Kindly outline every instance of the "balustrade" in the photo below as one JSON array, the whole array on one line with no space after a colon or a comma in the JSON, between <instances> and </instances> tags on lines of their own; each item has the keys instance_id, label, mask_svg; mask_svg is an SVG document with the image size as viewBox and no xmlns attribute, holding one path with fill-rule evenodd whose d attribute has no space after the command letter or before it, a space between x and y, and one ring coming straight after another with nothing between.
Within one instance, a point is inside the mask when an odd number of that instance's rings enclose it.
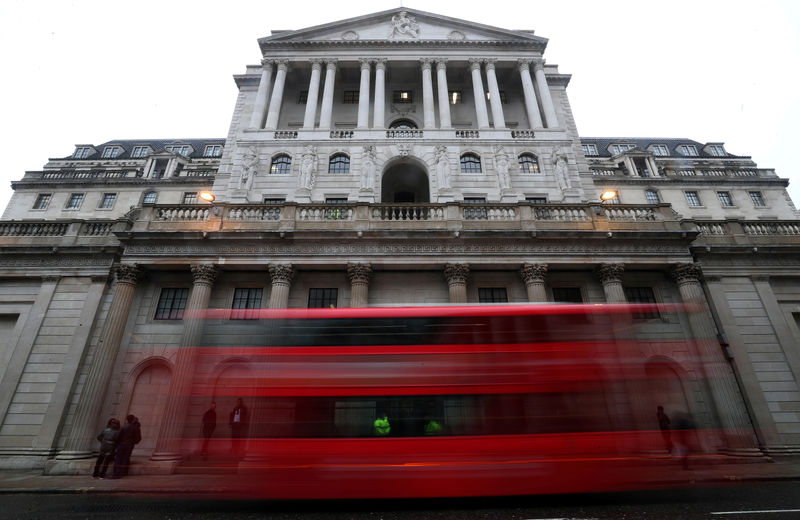
<instances>
[{"instance_id":1,"label":"balustrade","mask_svg":"<svg viewBox=\"0 0 800 520\"><path fill-rule=\"evenodd\" d=\"M535 136L533 130L512 130L511 133L512 138L519 139L533 139Z\"/></svg>"},{"instance_id":2,"label":"balustrade","mask_svg":"<svg viewBox=\"0 0 800 520\"><path fill-rule=\"evenodd\" d=\"M764 222L742 223L743 232L747 235L800 235L800 223L793 221L787 222Z\"/></svg>"},{"instance_id":3,"label":"balustrade","mask_svg":"<svg viewBox=\"0 0 800 520\"><path fill-rule=\"evenodd\" d=\"M281 207L276 205L262 206L238 206L229 208L226 219L233 221L260 221L279 220L281 213Z\"/></svg>"},{"instance_id":4,"label":"balustrade","mask_svg":"<svg viewBox=\"0 0 800 520\"><path fill-rule=\"evenodd\" d=\"M479 138L481 133L477 130L456 130L455 133L456 138Z\"/></svg>"},{"instance_id":5,"label":"balustrade","mask_svg":"<svg viewBox=\"0 0 800 520\"><path fill-rule=\"evenodd\" d=\"M386 131L386 138L423 138L423 130L415 129L390 129Z\"/></svg>"},{"instance_id":6,"label":"balustrade","mask_svg":"<svg viewBox=\"0 0 800 520\"><path fill-rule=\"evenodd\" d=\"M330 132L330 138L353 138L354 134L354 130L334 130Z\"/></svg>"},{"instance_id":7,"label":"balustrade","mask_svg":"<svg viewBox=\"0 0 800 520\"><path fill-rule=\"evenodd\" d=\"M728 234L727 229L724 223L712 222L697 222L696 225L701 235L713 236L714 235L724 235Z\"/></svg>"},{"instance_id":8,"label":"balustrade","mask_svg":"<svg viewBox=\"0 0 800 520\"><path fill-rule=\"evenodd\" d=\"M299 136L297 131L275 131L274 134L274 138L277 139L295 139Z\"/></svg>"},{"instance_id":9,"label":"balustrade","mask_svg":"<svg viewBox=\"0 0 800 520\"><path fill-rule=\"evenodd\" d=\"M592 220L590 216L587 212L585 206L558 206L554 207L548 206L533 206L533 213L535 220L573 222L580 222Z\"/></svg>"},{"instance_id":10,"label":"balustrade","mask_svg":"<svg viewBox=\"0 0 800 520\"><path fill-rule=\"evenodd\" d=\"M627 208L616 208L605 206L604 208L604 213L607 219L611 221L656 221L656 211L652 208L643 207Z\"/></svg>"},{"instance_id":11,"label":"balustrade","mask_svg":"<svg viewBox=\"0 0 800 520\"><path fill-rule=\"evenodd\" d=\"M111 234L114 223L112 222L86 222L81 225L79 232L79 236L107 236Z\"/></svg>"},{"instance_id":12,"label":"balustrade","mask_svg":"<svg viewBox=\"0 0 800 520\"><path fill-rule=\"evenodd\" d=\"M434 207L428 206L406 205L383 205L372 208L372 219L382 221L439 221L444 220L444 208L440 206Z\"/></svg>"},{"instance_id":13,"label":"balustrade","mask_svg":"<svg viewBox=\"0 0 800 520\"><path fill-rule=\"evenodd\" d=\"M207 220L209 215L209 207L174 206L172 207L161 207L157 208L156 217L156 221L198 221L198 222Z\"/></svg>"},{"instance_id":14,"label":"balustrade","mask_svg":"<svg viewBox=\"0 0 800 520\"><path fill-rule=\"evenodd\" d=\"M310 206L299 209L297 213L297 221L315 221L348 220L353 220L354 212L353 208L348 206L332 205L322 205L318 206Z\"/></svg>"},{"instance_id":15,"label":"balustrade","mask_svg":"<svg viewBox=\"0 0 800 520\"><path fill-rule=\"evenodd\" d=\"M65 235L69 225L68 223L30 223L13 222L9 223L0 223L0 236L61 236Z\"/></svg>"}]
</instances>

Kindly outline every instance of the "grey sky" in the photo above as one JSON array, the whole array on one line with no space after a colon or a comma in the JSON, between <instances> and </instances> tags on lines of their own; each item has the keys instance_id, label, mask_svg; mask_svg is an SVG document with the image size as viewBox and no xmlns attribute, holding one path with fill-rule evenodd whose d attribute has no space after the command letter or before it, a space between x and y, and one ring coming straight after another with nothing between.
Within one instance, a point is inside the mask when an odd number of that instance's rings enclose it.
<instances>
[{"instance_id":1,"label":"grey sky","mask_svg":"<svg viewBox=\"0 0 800 520\"><path fill-rule=\"evenodd\" d=\"M25 170L40 170L48 158L69 155L77 143L98 144L111 139L225 137L237 92L231 76L260 59L256 39L276 29L296 29L396 7L399 1L341 2L204 1L5 1L0 9L0 57L4 76L0 88L1 141L6 151L0 173L0 207L4 208L11 194L9 181L21 178ZM732 154L751 155L760 167L775 168L781 177L791 178L791 197L800 205L800 176L794 155L800 141L800 3L763 0L751 1L507 1L476 2L427 0L423 2L407 0L408 7L510 29L534 29L536 34L550 39L545 58L573 76L568 92L582 136L685 137L703 141L723 141Z\"/></svg>"}]
</instances>

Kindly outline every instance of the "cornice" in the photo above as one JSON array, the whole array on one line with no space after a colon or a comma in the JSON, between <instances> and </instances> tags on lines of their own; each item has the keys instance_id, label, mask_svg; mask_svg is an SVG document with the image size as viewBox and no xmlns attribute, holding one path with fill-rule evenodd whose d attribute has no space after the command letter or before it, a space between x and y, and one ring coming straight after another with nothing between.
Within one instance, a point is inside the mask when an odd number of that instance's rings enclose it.
<instances>
[{"instance_id":1,"label":"cornice","mask_svg":"<svg viewBox=\"0 0 800 520\"><path fill-rule=\"evenodd\" d=\"M292 41L260 41L261 49L282 47L295 48L340 47L362 48L367 47L395 48L446 47L454 49L462 47L517 47L543 51L546 47L546 43L521 41L517 40L460 40L456 41L444 39L440 40L427 39L423 40L381 40L314 40Z\"/></svg>"},{"instance_id":2,"label":"cornice","mask_svg":"<svg viewBox=\"0 0 800 520\"><path fill-rule=\"evenodd\" d=\"M647 177L613 176L593 175L593 183L597 185L637 185L660 184L685 184L693 186L703 186L707 185L711 186L728 185L756 185L773 184L787 187L790 181L784 178L750 177L714 177L704 178L697 176L689 176L677 178L672 176Z\"/></svg>"},{"instance_id":3,"label":"cornice","mask_svg":"<svg viewBox=\"0 0 800 520\"><path fill-rule=\"evenodd\" d=\"M12 181L11 185L14 190L21 188L33 188L40 189L44 187L60 188L66 185L71 187L100 188L110 186L150 186L191 185L195 184L206 185L213 184L215 176L197 176L193 177L180 177L156 180L143 178L115 179L97 179L90 181L83 179L63 179L29 180Z\"/></svg>"}]
</instances>

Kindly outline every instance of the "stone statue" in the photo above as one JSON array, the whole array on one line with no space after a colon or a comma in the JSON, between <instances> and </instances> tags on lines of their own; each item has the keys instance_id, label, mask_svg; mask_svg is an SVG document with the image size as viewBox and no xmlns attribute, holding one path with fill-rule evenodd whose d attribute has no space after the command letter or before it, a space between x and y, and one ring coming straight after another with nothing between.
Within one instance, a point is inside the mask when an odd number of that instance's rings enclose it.
<instances>
[{"instance_id":1,"label":"stone statue","mask_svg":"<svg viewBox=\"0 0 800 520\"><path fill-rule=\"evenodd\" d=\"M501 189L510 189L511 185L509 173L509 159L502 145L495 146L495 165L498 175L499 185Z\"/></svg>"},{"instance_id":2,"label":"stone statue","mask_svg":"<svg viewBox=\"0 0 800 520\"><path fill-rule=\"evenodd\" d=\"M249 190L252 185L256 170L259 160L257 152L255 148L251 146L246 151L242 160L243 167L240 182L239 188Z\"/></svg>"},{"instance_id":3,"label":"stone statue","mask_svg":"<svg viewBox=\"0 0 800 520\"><path fill-rule=\"evenodd\" d=\"M566 154L557 150L553 150L551 157L551 162L554 166L554 174L561 190L570 189L571 187L571 182L569 176L569 172Z\"/></svg>"},{"instance_id":4,"label":"stone statue","mask_svg":"<svg viewBox=\"0 0 800 520\"><path fill-rule=\"evenodd\" d=\"M389 38L404 37L418 38L419 29L420 29L419 25L413 17L409 16L406 11L400 11L400 13L393 16L391 20L392 29Z\"/></svg>"},{"instance_id":5,"label":"stone statue","mask_svg":"<svg viewBox=\"0 0 800 520\"><path fill-rule=\"evenodd\" d=\"M308 144L305 148L302 156L300 168L299 187L303 189L312 190L315 180L316 148Z\"/></svg>"},{"instance_id":6,"label":"stone statue","mask_svg":"<svg viewBox=\"0 0 800 520\"><path fill-rule=\"evenodd\" d=\"M450 188L449 181L449 171L450 167L447 152L447 146L437 146L435 150L436 158L436 174L438 189L441 190Z\"/></svg>"},{"instance_id":7,"label":"stone statue","mask_svg":"<svg viewBox=\"0 0 800 520\"><path fill-rule=\"evenodd\" d=\"M374 188L374 180L376 164L376 151L375 146L371 145L363 147L361 183L361 191L372 191Z\"/></svg>"}]
</instances>

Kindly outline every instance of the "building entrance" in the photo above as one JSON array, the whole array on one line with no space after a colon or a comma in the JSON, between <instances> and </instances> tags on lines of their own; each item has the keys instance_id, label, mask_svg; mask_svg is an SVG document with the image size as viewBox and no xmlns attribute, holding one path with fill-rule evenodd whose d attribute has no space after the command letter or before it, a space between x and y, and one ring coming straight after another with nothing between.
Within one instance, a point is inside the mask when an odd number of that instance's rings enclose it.
<instances>
[{"instance_id":1,"label":"building entrance","mask_svg":"<svg viewBox=\"0 0 800 520\"><path fill-rule=\"evenodd\" d=\"M381 203L430 203L429 182L426 171L420 166L411 162L402 162L388 167L383 174L381 189Z\"/></svg>"}]
</instances>

